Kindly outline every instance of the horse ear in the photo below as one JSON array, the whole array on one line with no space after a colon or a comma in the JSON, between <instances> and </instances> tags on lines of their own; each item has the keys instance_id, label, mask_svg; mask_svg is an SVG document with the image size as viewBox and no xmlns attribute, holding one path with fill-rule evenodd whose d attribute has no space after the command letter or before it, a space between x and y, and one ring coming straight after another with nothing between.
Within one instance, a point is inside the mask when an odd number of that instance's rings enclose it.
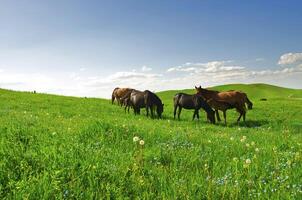
<instances>
[{"instance_id":1,"label":"horse ear","mask_svg":"<svg viewBox=\"0 0 302 200\"><path fill-rule=\"evenodd\" d=\"M197 89L196 85L195 88L196 89Z\"/></svg>"}]
</instances>

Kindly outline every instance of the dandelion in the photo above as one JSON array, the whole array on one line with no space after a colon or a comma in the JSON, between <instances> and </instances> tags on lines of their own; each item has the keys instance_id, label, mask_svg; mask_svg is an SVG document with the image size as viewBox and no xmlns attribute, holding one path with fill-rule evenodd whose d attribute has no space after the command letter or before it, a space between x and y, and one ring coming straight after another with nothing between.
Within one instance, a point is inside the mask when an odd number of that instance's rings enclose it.
<instances>
[{"instance_id":1,"label":"dandelion","mask_svg":"<svg viewBox=\"0 0 302 200\"><path fill-rule=\"evenodd\" d=\"M142 147L145 143L144 140L140 140L139 143Z\"/></svg>"},{"instance_id":2,"label":"dandelion","mask_svg":"<svg viewBox=\"0 0 302 200\"><path fill-rule=\"evenodd\" d=\"M52 134L53 136L57 134L58 133L54 132Z\"/></svg>"},{"instance_id":3,"label":"dandelion","mask_svg":"<svg viewBox=\"0 0 302 200\"><path fill-rule=\"evenodd\" d=\"M277 147L274 146L273 149L273 150L276 154L277 150Z\"/></svg>"},{"instance_id":4,"label":"dandelion","mask_svg":"<svg viewBox=\"0 0 302 200\"><path fill-rule=\"evenodd\" d=\"M230 137L230 140L233 141L234 139L234 137Z\"/></svg>"},{"instance_id":5,"label":"dandelion","mask_svg":"<svg viewBox=\"0 0 302 200\"><path fill-rule=\"evenodd\" d=\"M133 142L137 142L141 139L137 136L133 137Z\"/></svg>"},{"instance_id":6,"label":"dandelion","mask_svg":"<svg viewBox=\"0 0 302 200\"><path fill-rule=\"evenodd\" d=\"M211 143L211 140L208 140L208 143Z\"/></svg>"},{"instance_id":7,"label":"dandelion","mask_svg":"<svg viewBox=\"0 0 302 200\"><path fill-rule=\"evenodd\" d=\"M233 160L234 162L238 162L238 158L236 157L234 157Z\"/></svg>"},{"instance_id":8,"label":"dandelion","mask_svg":"<svg viewBox=\"0 0 302 200\"><path fill-rule=\"evenodd\" d=\"M244 142L246 140L246 136L242 136L241 140L239 141Z\"/></svg>"},{"instance_id":9,"label":"dandelion","mask_svg":"<svg viewBox=\"0 0 302 200\"><path fill-rule=\"evenodd\" d=\"M246 147L249 148L250 146L250 144L248 143L246 143Z\"/></svg>"},{"instance_id":10,"label":"dandelion","mask_svg":"<svg viewBox=\"0 0 302 200\"><path fill-rule=\"evenodd\" d=\"M249 165L250 163L251 165L251 160L250 159L246 159L245 162L245 164Z\"/></svg>"},{"instance_id":11,"label":"dandelion","mask_svg":"<svg viewBox=\"0 0 302 200\"><path fill-rule=\"evenodd\" d=\"M255 152L259 152L259 148L255 148Z\"/></svg>"},{"instance_id":12,"label":"dandelion","mask_svg":"<svg viewBox=\"0 0 302 200\"><path fill-rule=\"evenodd\" d=\"M253 142L252 140L251 145L254 146L255 144L254 140Z\"/></svg>"}]
</instances>

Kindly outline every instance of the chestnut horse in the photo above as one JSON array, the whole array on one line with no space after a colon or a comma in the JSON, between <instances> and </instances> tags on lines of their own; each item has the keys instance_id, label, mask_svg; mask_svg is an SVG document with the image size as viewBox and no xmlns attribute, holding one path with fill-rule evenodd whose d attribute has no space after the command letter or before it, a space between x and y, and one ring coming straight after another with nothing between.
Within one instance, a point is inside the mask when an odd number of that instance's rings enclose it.
<instances>
[{"instance_id":1,"label":"chestnut horse","mask_svg":"<svg viewBox=\"0 0 302 200\"><path fill-rule=\"evenodd\" d=\"M204 99L208 100L213 99L218 101L222 101L234 106L236 105L236 109L240 112L240 116L237 120L238 123L243 115L243 121L245 121L246 109L245 103L246 104L248 105L248 109L252 109L253 104L252 103L248 98L246 94L246 93L238 91L232 90L224 92L209 90L202 88L200 87L202 86L196 87L195 85L195 89L198 95L199 93ZM218 121L221 121L217 109L215 109L216 115Z\"/></svg>"},{"instance_id":2,"label":"chestnut horse","mask_svg":"<svg viewBox=\"0 0 302 200\"><path fill-rule=\"evenodd\" d=\"M113 104L115 100L118 102L119 105L121 103L120 100L122 97L130 91L134 89L128 88L120 88L118 87L114 89L112 93L112 104Z\"/></svg>"}]
</instances>

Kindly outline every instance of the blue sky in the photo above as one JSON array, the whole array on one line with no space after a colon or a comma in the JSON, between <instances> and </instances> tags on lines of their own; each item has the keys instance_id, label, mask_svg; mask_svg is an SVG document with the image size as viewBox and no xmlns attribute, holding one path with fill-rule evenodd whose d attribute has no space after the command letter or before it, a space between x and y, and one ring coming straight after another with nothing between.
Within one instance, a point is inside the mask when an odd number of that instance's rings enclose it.
<instances>
[{"instance_id":1,"label":"blue sky","mask_svg":"<svg viewBox=\"0 0 302 200\"><path fill-rule=\"evenodd\" d=\"M112 89L117 86L142 89L161 90L194 87L194 85L202 85L206 86L237 82L249 83L263 82L301 89L302 77L302 1L229 1L210 1L200 0L172 1L112 0L104 1L54 0L50 1L26 0L3 0L0 7L0 87L19 90L30 90L67 95L108 97Z\"/></svg>"}]
</instances>

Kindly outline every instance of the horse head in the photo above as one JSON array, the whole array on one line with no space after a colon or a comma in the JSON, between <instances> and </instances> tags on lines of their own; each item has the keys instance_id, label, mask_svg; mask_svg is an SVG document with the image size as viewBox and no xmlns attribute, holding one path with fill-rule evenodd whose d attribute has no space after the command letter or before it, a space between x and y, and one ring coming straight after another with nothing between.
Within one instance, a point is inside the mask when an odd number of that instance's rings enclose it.
<instances>
[{"instance_id":1,"label":"horse head","mask_svg":"<svg viewBox=\"0 0 302 200\"><path fill-rule=\"evenodd\" d=\"M203 90L203 88L201 86L197 87L195 85L195 89L197 94L201 94Z\"/></svg>"},{"instance_id":2,"label":"horse head","mask_svg":"<svg viewBox=\"0 0 302 200\"><path fill-rule=\"evenodd\" d=\"M164 104L160 103L157 107L157 113L159 118L162 118L162 114L164 110Z\"/></svg>"}]
</instances>

